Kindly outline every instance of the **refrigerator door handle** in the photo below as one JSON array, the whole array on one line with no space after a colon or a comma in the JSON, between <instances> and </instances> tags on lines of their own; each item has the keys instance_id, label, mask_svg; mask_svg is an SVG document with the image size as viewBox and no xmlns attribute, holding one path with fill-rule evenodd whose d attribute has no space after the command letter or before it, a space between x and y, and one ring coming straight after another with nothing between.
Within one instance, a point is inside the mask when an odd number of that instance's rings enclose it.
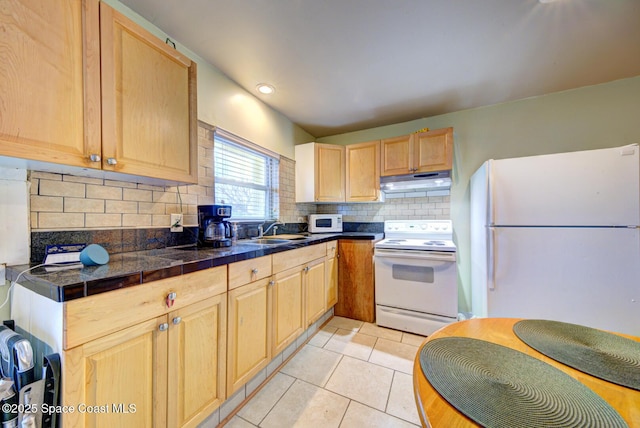
<instances>
[{"instance_id":1,"label":"refrigerator door handle","mask_svg":"<svg viewBox=\"0 0 640 428\"><path fill-rule=\"evenodd\" d=\"M495 278L495 270L497 255L496 249L495 233L495 229L491 226L487 226L487 285L489 290L495 290L496 283Z\"/></svg>"},{"instance_id":2,"label":"refrigerator door handle","mask_svg":"<svg viewBox=\"0 0 640 428\"><path fill-rule=\"evenodd\" d=\"M494 181L492 175L492 160L487 161L486 184L486 195L487 200L486 209L486 224L490 226L494 224L495 219L493 193L493 185Z\"/></svg>"}]
</instances>

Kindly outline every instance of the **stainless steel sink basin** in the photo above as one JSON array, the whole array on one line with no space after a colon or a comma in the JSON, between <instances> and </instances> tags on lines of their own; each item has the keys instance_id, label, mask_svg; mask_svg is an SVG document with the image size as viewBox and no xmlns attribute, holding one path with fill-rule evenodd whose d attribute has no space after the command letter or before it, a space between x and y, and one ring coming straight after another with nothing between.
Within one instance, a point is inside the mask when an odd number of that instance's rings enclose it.
<instances>
[{"instance_id":1,"label":"stainless steel sink basin","mask_svg":"<svg viewBox=\"0 0 640 428\"><path fill-rule=\"evenodd\" d=\"M281 244L290 243L292 242L292 240L282 239L266 239L262 238L260 239L256 239L244 240L240 243L245 244L251 244L272 245L277 245Z\"/></svg>"}]
</instances>

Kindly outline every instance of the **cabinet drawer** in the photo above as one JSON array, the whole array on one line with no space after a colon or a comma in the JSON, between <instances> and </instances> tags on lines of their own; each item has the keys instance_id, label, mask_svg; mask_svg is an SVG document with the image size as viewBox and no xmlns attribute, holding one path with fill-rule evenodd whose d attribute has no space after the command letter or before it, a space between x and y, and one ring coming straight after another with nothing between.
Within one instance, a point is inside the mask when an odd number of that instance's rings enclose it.
<instances>
[{"instance_id":1,"label":"cabinet drawer","mask_svg":"<svg viewBox=\"0 0 640 428\"><path fill-rule=\"evenodd\" d=\"M272 256L266 256L233 263L228 265L229 281L229 290L233 289L248 283L271 276L272 272Z\"/></svg>"},{"instance_id":2,"label":"cabinet drawer","mask_svg":"<svg viewBox=\"0 0 640 428\"><path fill-rule=\"evenodd\" d=\"M286 270L293 267L298 266L311 261L325 256L327 251L327 246L325 242L320 244L312 245L305 247L279 253L273 254L273 272L276 273Z\"/></svg>"},{"instance_id":3,"label":"cabinet drawer","mask_svg":"<svg viewBox=\"0 0 640 428\"><path fill-rule=\"evenodd\" d=\"M227 276L226 265L214 268L169 278L74 300L64 303L64 349L69 349L105 335L183 307L227 291ZM173 292L177 295L171 307L167 307L167 295Z\"/></svg>"},{"instance_id":4,"label":"cabinet drawer","mask_svg":"<svg viewBox=\"0 0 640 428\"><path fill-rule=\"evenodd\" d=\"M327 250L326 251L326 255L328 259L336 257L338 245L338 241L336 239L335 241L331 241L326 243Z\"/></svg>"}]
</instances>

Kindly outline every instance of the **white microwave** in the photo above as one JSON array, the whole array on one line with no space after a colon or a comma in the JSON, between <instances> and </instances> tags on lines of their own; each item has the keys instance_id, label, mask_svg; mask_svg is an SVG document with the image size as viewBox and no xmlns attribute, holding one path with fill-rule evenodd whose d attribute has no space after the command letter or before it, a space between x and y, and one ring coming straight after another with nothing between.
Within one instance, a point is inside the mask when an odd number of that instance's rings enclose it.
<instances>
[{"instance_id":1,"label":"white microwave","mask_svg":"<svg viewBox=\"0 0 640 428\"><path fill-rule=\"evenodd\" d=\"M342 220L342 214L310 214L309 217L308 227L308 231L312 233L324 233L341 232L343 231Z\"/></svg>"}]
</instances>

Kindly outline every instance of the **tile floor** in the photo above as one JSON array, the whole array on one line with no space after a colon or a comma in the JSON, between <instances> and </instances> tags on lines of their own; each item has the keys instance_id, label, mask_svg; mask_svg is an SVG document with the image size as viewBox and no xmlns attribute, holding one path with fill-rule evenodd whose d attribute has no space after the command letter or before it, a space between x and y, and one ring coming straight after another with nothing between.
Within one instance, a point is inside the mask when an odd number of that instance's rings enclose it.
<instances>
[{"instance_id":1,"label":"tile floor","mask_svg":"<svg viewBox=\"0 0 640 428\"><path fill-rule=\"evenodd\" d=\"M421 425L413 398L412 380L413 359L424 337L379 327L372 324L340 317L334 317L308 341L299 351L225 426L229 428L272 427L282 428L295 427L413 427Z\"/></svg>"}]
</instances>

